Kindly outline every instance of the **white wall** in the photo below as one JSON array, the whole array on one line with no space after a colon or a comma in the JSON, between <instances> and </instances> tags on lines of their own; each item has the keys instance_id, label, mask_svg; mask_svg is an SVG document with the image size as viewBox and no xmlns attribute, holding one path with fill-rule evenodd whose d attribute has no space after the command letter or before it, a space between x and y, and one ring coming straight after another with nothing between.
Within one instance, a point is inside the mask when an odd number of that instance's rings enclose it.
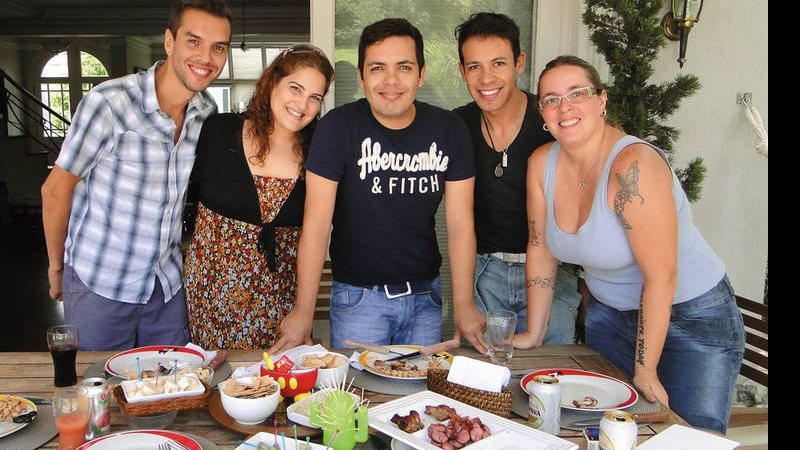
<instances>
[{"instance_id":1,"label":"white wall","mask_svg":"<svg viewBox=\"0 0 800 450\"><path fill-rule=\"evenodd\" d=\"M724 261L737 294L760 301L763 297L768 245L768 159L754 152L755 137L744 115L742 106L736 104L736 92L752 92L754 105L758 108L768 130L768 0L726 0L725 2L705 1L701 19L691 32L683 71L698 76L702 86L699 92L683 101L680 108L669 120L669 124L682 131L675 145L677 167L684 167L687 161L698 156L704 158L707 171L701 199L693 204L695 221L708 242ZM596 55L580 16L584 8L582 0L538 0L534 58L533 65L536 80L547 61L560 54L568 53L575 54L596 65L606 80L607 72L601 56ZM680 71L677 62L679 42L669 41L654 63L653 84L673 79Z\"/></svg>"}]
</instances>

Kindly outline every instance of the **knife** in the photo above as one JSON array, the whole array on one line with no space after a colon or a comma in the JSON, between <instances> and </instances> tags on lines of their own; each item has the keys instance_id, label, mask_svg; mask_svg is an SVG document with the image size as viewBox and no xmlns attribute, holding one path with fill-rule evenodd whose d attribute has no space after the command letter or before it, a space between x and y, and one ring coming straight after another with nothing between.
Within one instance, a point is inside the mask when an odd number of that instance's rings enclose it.
<instances>
[{"instance_id":1,"label":"knife","mask_svg":"<svg viewBox=\"0 0 800 450\"><path fill-rule=\"evenodd\" d=\"M347 339L343 342L347 345L351 347L362 348L376 353L385 354L393 353L401 356L405 356L405 354L398 352L392 350L386 347L382 346L374 345Z\"/></svg>"},{"instance_id":2,"label":"knife","mask_svg":"<svg viewBox=\"0 0 800 450\"><path fill-rule=\"evenodd\" d=\"M411 353L398 356L383 360L386 362L404 360L410 359L419 356L429 356L444 351L460 347L460 340L451 340L420 348L419 350Z\"/></svg>"},{"instance_id":3,"label":"knife","mask_svg":"<svg viewBox=\"0 0 800 450\"><path fill-rule=\"evenodd\" d=\"M30 397L26 396L23 398L25 398L29 400L33 403L37 405L52 405L52 400L39 397Z\"/></svg>"},{"instance_id":4,"label":"knife","mask_svg":"<svg viewBox=\"0 0 800 450\"><path fill-rule=\"evenodd\" d=\"M654 423L662 423L667 421L669 416L669 411L664 410L653 412L646 412L639 414L633 414L635 418L636 422L639 427ZM596 417L586 420L579 420L562 425L563 428L575 430L576 429L582 430L583 428L591 426L598 426L600 421L601 417Z\"/></svg>"}]
</instances>

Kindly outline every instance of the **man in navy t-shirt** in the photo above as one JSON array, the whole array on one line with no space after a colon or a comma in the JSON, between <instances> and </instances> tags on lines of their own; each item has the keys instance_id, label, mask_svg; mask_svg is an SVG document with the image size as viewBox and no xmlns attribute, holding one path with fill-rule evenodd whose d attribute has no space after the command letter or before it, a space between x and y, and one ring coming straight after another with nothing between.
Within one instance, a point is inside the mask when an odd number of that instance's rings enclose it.
<instances>
[{"instance_id":1,"label":"man in navy t-shirt","mask_svg":"<svg viewBox=\"0 0 800 450\"><path fill-rule=\"evenodd\" d=\"M306 163L307 195L304 223L298 250L298 294L296 306L281 324L281 338L269 352L276 353L310 340L311 325L328 236L332 226L330 252L334 280L330 304L331 347L344 347L345 338L375 344L432 344L441 341L440 255L436 239L434 215L444 196L455 309L472 308L475 247L473 208L474 165L470 135L463 121L452 112L415 100L425 74L422 37L418 29L404 19L383 19L364 28L359 45L358 73L366 98L341 106L328 113L317 126ZM486 352L479 317L470 318L479 325L471 334L463 333L477 349ZM456 323L460 331L470 327Z\"/></svg>"}]
</instances>

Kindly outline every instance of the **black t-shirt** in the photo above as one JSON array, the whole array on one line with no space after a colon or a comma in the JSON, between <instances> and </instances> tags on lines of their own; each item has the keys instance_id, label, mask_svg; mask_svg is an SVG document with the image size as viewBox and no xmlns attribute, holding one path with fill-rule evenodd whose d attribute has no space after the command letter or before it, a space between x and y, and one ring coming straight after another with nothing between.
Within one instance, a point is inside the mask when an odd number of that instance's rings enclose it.
<instances>
[{"instance_id":1,"label":"black t-shirt","mask_svg":"<svg viewBox=\"0 0 800 450\"><path fill-rule=\"evenodd\" d=\"M537 147L552 140L551 134L542 128L544 122L538 110L536 96L526 92L528 101L525 115L518 134L507 151L507 166L499 178L494 175L495 167L501 162L502 152L493 150L483 137L481 129L481 110L474 101L454 110L466 123L472 137L476 170L475 191L475 224L478 253L506 252L511 253L525 253L527 240L526 187L527 159Z\"/></svg>"},{"instance_id":2,"label":"black t-shirt","mask_svg":"<svg viewBox=\"0 0 800 450\"><path fill-rule=\"evenodd\" d=\"M362 99L334 109L321 119L314 135L306 163L306 170L338 182L330 249L333 276L335 280L349 284L366 286L432 279L438 275L441 259L435 235L435 214L444 194L446 181L465 180L475 175L471 139L464 123L453 113L422 102L415 102L416 114L412 123L403 130L387 129L375 119L366 100Z\"/></svg>"}]
</instances>

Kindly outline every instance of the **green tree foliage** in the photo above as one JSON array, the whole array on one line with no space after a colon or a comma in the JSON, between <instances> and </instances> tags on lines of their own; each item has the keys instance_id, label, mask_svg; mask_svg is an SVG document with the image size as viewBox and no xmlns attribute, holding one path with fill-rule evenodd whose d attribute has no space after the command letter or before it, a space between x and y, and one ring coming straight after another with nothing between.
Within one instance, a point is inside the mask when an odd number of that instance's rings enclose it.
<instances>
[{"instance_id":1,"label":"green tree foliage","mask_svg":"<svg viewBox=\"0 0 800 450\"><path fill-rule=\"evenodd\" d=\"M108 73L104 65L94 56L85 52L80 52L81 64L81 75L84 77L108 77Z\"/></svg>"},{"instance_id":2,"label":"green tree foliage","mask_svg":"<svg viewBox=\"0 0 800 450\"><path fill-rule=\"evenodd\" d=\"M591 32L590 38L609 66L613 81L607 88L609 99L608 113L611 121L619 125L628 133L639 137L664 150L673 163L674 142L680 134L679 130L666 124L665 120L678 109L681 101L697 92L701 86L698 78L690 74L679 74L674 80L655 85L647 82L653 73L652 65L665 41L660 23L660 13L664 0L586 0L586 9L582 19ZM675 170L691 202L699 199L705 171L702 158L698 157L691 161L686 168Z\"/></svg>"}]
</instances>

